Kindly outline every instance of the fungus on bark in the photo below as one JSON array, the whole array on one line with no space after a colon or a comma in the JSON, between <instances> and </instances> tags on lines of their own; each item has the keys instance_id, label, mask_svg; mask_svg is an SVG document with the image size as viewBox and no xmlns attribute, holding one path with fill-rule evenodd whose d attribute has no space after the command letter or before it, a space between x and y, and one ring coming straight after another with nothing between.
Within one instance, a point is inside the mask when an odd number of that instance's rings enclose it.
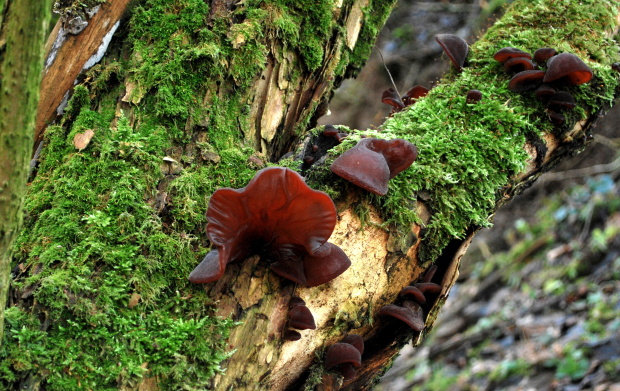
<instances>
[{"instance_id":1,"label":"fungus on bark","mask_svg":"<svg viewBox=\"0 0 620 391\"><path fill-rule=\"evenodd\" d=\"M569 93L565 91L559 91L554 94L548 101L547 107L555 111L562 111L571 110L576 107L576 103L574 97Z\"/></svg>"},{"instance_id":2,"label":"fungus on bark","mask_svg":"<svg viewBox=\"0 0 620 391\"><path fill-rule=\"evenodd\" d=\"M408 300L404 300L402 306L391 304L385 306L380 309L378 313L381 316L388 316L396 318L404 322L412 329L419 332L423 330L425 324L424 321L424 316L422 307L418 303Z\"/></svg>"},{"instance_id":3,"label":"fungus on bark","mask_svg":"<svg viewBox=\"0 0 620 391\"><path fill-rule=\"evenodd\" d=\"M474 89L470 90L469 90L466 96L466 102L472 104L470 103L475 103L479 102L482 98L482 94L481 91Z\"/></svg>"},{"instance_id":4,"label":"fungus on bark","mask_svg":"<svg viewBox=\"0 0 620 391\"><path fill-rule=\"evenodd\" d=\"M514 57L504 62L503 67L503 71L510 73L516 73L521 72L527 70L532 70L536 68L536 64L533 63L530 59L523 57Z\"/></svg>"},{"instance_id":5,"label":"fungus on bark","mask_svg":"<svg viewBox=\"0 0 620 391\"><path fill-rule=\"evenodd\" d=\"M393 107L391 114L398 112L402 110L406 107L411 105L415 103L418 99L427 95L429 91L429 89L421 85L416 85L408 90L401 98L398 94L393 88L389 88L384 91L382 95L382 102L389 105Z\"/></svg>"},{"instance_id":6,"label":"fungus on bark","mask_svg":"<svg viewBox=\"0 0 620 391\"><path fill-rule=\"evenodd\" d=\"M593 76L592 70L577 56L571 53L562 53L550 58L547 62L547 71L543 81L544 83L557 82L567 82L574 85L582 84L590 81Z\"/></svg>"},{"instance_id":7,"label":"fungus on bark","mask_svg":"<svg viewBox=\"0 0 620 391\"><path fill-rule=\"evenodd\" d=\"M461 73L465 61L468 54L469 48L467 42L463 39L456 35L450 34L437 34L435 38L457 70Z\"/></svg>"},{"instance_id":8,"label":"fungus on bark","mask_svg":"<svg viewBox=\"0 0 620 391\"><path fill-rule=\"evenodd\" d=\"M301 285L311 286L328 281L345 271L350 265L350 261L340 249L327 241L335 226L337 217L334 203L327 194L309 188L300 175L290 169L279 167L269 167L259 171L246 187L239 189L223 188L216 191L210 199L207 214L207 234L213 248L188 277L192 283L210 283L221 278L228 263L241 261L252 255L259 254L272 262L272 271ZM309 265L313 262L319 262L324 266ZM326 276L322 269L330 270Z\"/></svg>"},{"instance_id":9,"label":"fungus on bark","mask_svg":"<svg viewBox=\"0 0 620 391\"><path fill-rule=\"evenodd\" d=\"M496 52L493 56L495 60L503 64L507 61L512 58L521 57L529 59L533 57L528 53L516 48L512 47L505 47Z\"/></svg>"},{"instance_id":10,"label":"fungus on bark","mask_svg":"<svg viewBox=\"0 0 620 391\"><path fill-rule=\"evenodd\" d=\"M553 48L543 47L545 48L540 48L535 51L534 54L533 58L535 62L540 63L546 62L548 59L556 55L557 51Z\"/></svg>"},{"instance_id":11,"label":"fungus on bark","mask_svg":"<svg viewBox=\"0 0 620 391\"><path fill-rule=\"evenodd\" d=\"M543 101L547 101L557 92L554 88L547 84L542 84L537 88L535 92L535 96L540 100Z\"/></svg>"},{"instance_id":12,"label":"fungus on bark","mask_svg":"<svg viewBox=\"0 0 620 391\"><path fill-rule=\"evenodd\" d=\"M545 75L545 71L539 70L529 70L520 72L513 76L509 82L508 87L511 91L516 92L523 92L535 89L539 87L543 83L543 79Z\"/></svg>"},{"instance_id":13,"label":"fungus on bark","mask_svg":"<svg viewBox=\"0 0 620 391\"><path fill-rule=\"evenodd\" d=\"M383 195L387 193L389 180L410 166L417 157L417 147L404 139L387 140L374 138L367 138L359 141L356 146L345 152L334 161L330 167L331 171L356 185L377 195Z\"/></svg>"},{"instance_id":14,"label":"fungus on bark","mask_svg":"<svg viewBox=\"0 0 620 391\"><path fill-rule=\"evenodd\" d=\"M288 316L288 323L289 327L300 330L312 329L312 330L316 329L316 325L312 314L304 302L303 304L294 305L289 311Z\"/></svg>"},{"instance_id":15,"label":"fungus on bark","mask_svg":"<svg viewBox=\"0 0 620 391\"><path fill-rule=\"evenodd\" d=\"M357 367L358 369L361 365L361 355L363 354L364 348L363 338L359 335L349 334L340 342L334 344L329 347L326 352L324 365L326 369L331 369L333 368L341 374L345 380L350 380L355 376Z\"/></svg>"}]
</instances>

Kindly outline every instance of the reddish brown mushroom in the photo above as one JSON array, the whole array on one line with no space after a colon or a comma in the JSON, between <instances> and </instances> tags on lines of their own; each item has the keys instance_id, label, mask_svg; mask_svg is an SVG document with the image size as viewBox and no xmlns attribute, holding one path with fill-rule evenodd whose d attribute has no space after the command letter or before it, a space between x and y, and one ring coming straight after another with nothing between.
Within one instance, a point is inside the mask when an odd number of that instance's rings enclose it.
<instances>
[{"instance_id":1,"label":"reddish brown mushroom","mask_svg":"<svg viewBox=\"0 0 620 391\"><path fill-rule=\"evenodd\" d=\"M457 70L461 72L466 58L468 54L469 48L467 42L458 36L451 34L437 34L435 38Z\"/></svg>"},{"instance_id":2,"label":"reddish brown mushroom","mask_svg":"<svg viewBox=\"0 0 620 391\"><path fill-rule=\"evenodd\" d=\"M557 92L554 88L547 84L542 84L536 89L535 94L535 95L539 100L543 101L547 101Z\"/></svg>"},{"instance_id":3,"label":"reddish brown mushroom","mask_svg":"<svg viewBox=\"0 0 620 391\"><path fill-rule=\"evenodd\" d=\"M340 373L345 380L350 380L355 376L357 367L358 369L361 365L361 355L363 354L364 348L363 338L359 335L349 334L341 342L331 345L327 350L325 356L325 369L334 369Z\"/></svg>"},{"instance_id":4,"label":"reddish brown mushroom","mask_svg":"<svg viewBox=\"0 0 620 391\"><path fill-rule=\"evenodd\" d=\"M504 62L503 67L503 71L510 73L516 73L521 72L527 70L532 70L536 68L536 66L530 59L523 57L514 57Z\"/></svg>"},{"instance_id":5,"label":"reddish brown mushroom","mask_svg":"<svg viewBox=\"0 0 620 391\"><path fill-rule=\"evenodd\" d=\"M482 98L482 94L481 91L474 89L470 90L469 90L466 96L466 102L472 104L470 103L475 103L479 102Z\"/></svg>"},{"instance_id":6,"label":"reddish brown mushroom","mask_svg":"<svg viewBox=\"0 0 620 391\"><path fill-rule=\"evenodd\" d=\"M403 95L402 100L405 106L413 105L418 99L427 95L429 91L429 89L421 85L415 85Z\"/></svg>"},{"instance_id":7,"label":"reddish brown mushroom","mask_svg":"<svg viewBox=\"0 0 620 391\"><path fill-rule=\"evenodd\" d=\"M404 322L412 329L419 332L424 329L424 316L422 308L418 303L408 300L404 300L402 306L392 305L394 304L387 305L381 308L378 313L381 316L390 316L398 319Z\"/></svg>"},{"instance_id":8,"label":"reddish brown mushroom","mask_svg":"<svg viewBox=\"0 0 620 391\"><path fill-rule=\"evenodd\" d=\"M312 329L312 330L316 329L316 325L313 317L310 311L307 306L303 305L297 305L289 310L288 316L289 320L288 323L289 327L300 330Z\"/></svg>"},{"instance_id":9,"label":"reddish brown mushroom","mask_svg":"<svg viewBox=\"0 0 620 391\"><path fill-rule=\"evenodd\" d=\"M347 269L341 264L335 267L329 264L334 257L330 257L336 246L326 242L335 226L337 216L334 204L327 194L309 188L300 175L289 169L280 167L270 167L259 171L246 187L239 189L222 188L216 191L211 197L207 212L207 234L213 246L212 250L189 276L190 281L196 283L208 283L218 280L223 274L228 263L241 261L255 254L263 255L279 266L272 269L277 273L304 286L307 281L304 269L305 262L326 262L328 269L342 272ZM338 253L336 258L340 259L342 254Z\"/></svg>"},{"instance_id":10,"label":"reddish brown mushroom","mask_svg":"<svg viewBox=\"0 0 620 391\"><path fill-rule=\"evenodd\" d=\"M559 91L554 94L549 100L547 106L550 109L556 111L562 111L571 110L576 107L576 103L574 97L570 93L563 91Z\"/></svg>"},{"instance_id":11,"label":"reddish brown mushroom","mask_svg":"<svg viewBox=\"0 0 620 391\"><path fill-rule=\"evenodd\" d=\"M528 53L516 48L512 47L505 47L496 52L493 56L495 60L503 64L507 61L512 58L519 57L530 59L533 57Z\"/></svg>"},{"instance_id":12,"label":"reddish brown mushroom","mask_svg":"<svg viewBox=\"0 0 620 391\"><path fill-rule=\"evenodd\" d=\"M575 85L583 84L590 81L593 76L592 70L577 56L571 53L562 53L550 58L547 62L547 71L543 80L544 83L559 82L566 82Z\"/></svg>"},{"instance_id":13,"label":"reddish brown mushroom","mask_svg":"<svg viewBox=\"0 0 620 391\"><path fill-rule=\"evenodd\" d=\"M388 188L388 180L392 178L410 166L417 157L417 147L405 140L401 139L386 140L373 138L367 138L359 141L356 146L345 152L334 161L330 167L334 173L362 188L378 195L386 195Z\"/></svg>"},{"instance_id":14,"label":"reddish brown mushroom","mask_svg":"<svg viewBox=\"0 0 620 391\"><path fill-rule=\"evenodd\" d=\"M535 62L540 63L546 62L548 59L556 55L557 51L553 48L543 47L545 48L540 48L535 51L534 54L533 58Z\"/></svg>"},{"instance_id":15,"label":"reddish brown mushroom","mask_svg":"<svg viewBox=\"0 0 620 391\"><path fill-rule=\"evenodd\" d=\"M392 88L388 88L383 92L381 102L389 105L394 107L398 111L402 110L405 106L405 105L396 91Z\"/></svg>"},{"instance_id":16,"label":"reddish brown mushroom","mask_svg":"<svg viewBox=\"0 0 620 391\"><path fill-rule=\"evenodd\" d=\"M518 72L509 82L508 87L511 91L516 92L523 92L535 89L539 87L543 83L543 79L545 75L545 71L539 70L527 70L529 71Z\"/></svg>"}]
</instances>

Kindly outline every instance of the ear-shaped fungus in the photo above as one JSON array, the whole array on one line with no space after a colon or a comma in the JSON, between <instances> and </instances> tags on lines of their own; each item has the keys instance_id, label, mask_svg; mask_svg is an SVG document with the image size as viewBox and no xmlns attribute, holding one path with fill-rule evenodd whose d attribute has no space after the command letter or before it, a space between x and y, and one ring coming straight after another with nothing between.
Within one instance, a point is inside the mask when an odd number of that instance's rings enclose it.
<instances>
[{"instance_id":1,"label":"ear-shaped fungus","mask_svg":"<svg viewBox=\"0 0 620 391\"><path fill-rule=\"evenodd\" d=\"M415 85L403 95L402 100L406 107L407 106L411 105L420 98L425 96L429 93L429 89L421 85Z\"/></svg>"},{"instance_id":2,"label":"ear-shaped fungus","mask_svg":"<svg viewBox=\"0 0 620 391\"><path fill-rule=\"evenodd\" d=\"M553 48L544 47L546 48L541 48L537 49L534 53L534 57L533 58L535 62L540 63L546 62L547 60L556 55L557 51Z\"/></svg>"},{"instance_id":3,"label":"ear-shaped fungus","mask_svg":"<svg viewBox=\"0 0 620 391\"><path fill-rule=\"evenodd\" d=\"M290 309L288 314L289 322L289 326L295 329L301 330L312 329L312 330L316 329L316 325L312 314L308 308L304 305L297 305Z\"/></svg>"},{"instance_id":4,"label":"ear-shaped fungus","mask_svg":"<svg viewBox=\"0 0 620 391\"><path fill-rule=\"evenodd\" d=\"M562 80L575 85L583 84L590 81L594 75L592 71L577 55L570 53L562 53L550 58L547 62L547 66L548 68L543 81L544 83L548 83Z\"/></svg>"},{"instance_id":5,"label":"ear-shaped fungus","mask_svg":"<svg viewBox=\"0 0 620 391\"><path fill-rule=\"evenodd\" d=\"M505 72L512 73L516 73L521 72L527 70L531 70L535 69L536 65L529 59L524 57L515 57L508 60L503 64L503 68Z\"/></svg>"},{"instance_id":6,"label":"ear-shaped fungus","mask_svg":"<svg viewBox=\"0 0 620 391\"><path fill-rule=\"evenodd\" d=\"M359 141L357 145L344 153L335 160L330 167L333 172L358 186L378 195L386 195L388 188L388 180L392 178L410 166L417 157L417 147L406 140L400 139L387 140L372 138L367 138Z\"/></svg>"},{"instance_id":7,"label":"ear-shaped fungus","mask_svg":"<svg viewBox=\"0 0 620 391\"><path fill-rule=\"evenodd\" d=\"M545 76L545 71L539 70L528 70L517 73L509 82L508 87L511 91L516 92L524 92L530 90L536 89L543 83L543 79Z\"/></svg>"},{"instance_id":8,"label":"ear-shaped fungus","mask_svg":"<svg viewBox=\"0 0 620 391\"><path fill-rule=\"evenodd\" d=\"M430 89L420 85L416 85L409 90L401 97L399 97L397 92L393 88L389 88L384 91L382 95L382 102L389 105L393 107L391 114L398 112L402 110L406 107L411 105L415 103L418 99L427 95Z\"/></svg>"},{"instance_id":9,"label":"ear-shaped fungus","mask_svg":"<svg viewBox=\"0 0 620 391\"><path fill-rule=\"evenodd\" d=\"M470 103L475 103L479 102L482 98L482 94L481 91L474 89L470 90L469 90L466 96L466 102L472 104Z\"/></svg>"},{"instance_id":10,"label":"ear-shaped fungus","mask_svg":"<svg viewBox=\"0 0 620 391\"><path fill-rule=\"evenodd\" d=\"M496 52L493 56L495 60L503 64L507 61L512 58L521 57L531 59L532 57L530 54L519 49L512 47L505 47Z\"/></svg>"},{"instance_id":11,"label":"ear-shaped fungus","mask_svg":"<svg viewBox=\"0 0 620 391\"><path fill-rule=\"evenodd\" d=\"M335 368L343 376L345 380L350 380L355 376L357 367L358 369L361 365L361 355L363 354L364 348L363 338L359 335L349 334L341 342L331 345L327 350L325 356L325 368L330 369Z\"/></svg>"},{"instance_id":12,"label":"ear-shaped fungus","mask_svg":"<svg viewBox=\"0 0 620 391\"><path fill-rule=\"evenodd\" d=\"M316 265L305 265L317 261L330 271L329 278L333 278L346 270L350 265L350 260L334 244L326 243L335 226L337 217L334 203L327 194L309 188L300 175L290 169L279 167L270 167L259 171L246 187L239 189L221 188L211 196L207 212L207 234L214 248L191 273L189 279L195 283L208 283L218 280L223 274L228 263L244 260L253 254L260 254L274 262L273 271L301 285L308 285L308 281L326 283L324 275L315 276Z\"/></svg>"},{"instance_id":13,"label":"ear-shaped fungus","mask_svg":"<svg viewBox=\"0 0 620 391\"><path fill-rule=\"evenodd\" d=\"M394 304L387 305L381 308L378 313L381 316L389 316L394 317L404 322L412 329L419 332L424 329L424 316L422 308L418 303L408 300L404 300L402 306L392 305Z\"/></svg>"},{"instance_id":14,"label":"ear-shaped fungus","mask_svg":"<svg viewBox=\"0 0 620 391\"><path fill-rule=\"evenodd\" d=\"M456 68L460 72L461 72L466 58L468 54L469 48L467 42L458 36L451 34L439 34L435 36L436 40L442 48Z\"/></svg>"}]
</instances>

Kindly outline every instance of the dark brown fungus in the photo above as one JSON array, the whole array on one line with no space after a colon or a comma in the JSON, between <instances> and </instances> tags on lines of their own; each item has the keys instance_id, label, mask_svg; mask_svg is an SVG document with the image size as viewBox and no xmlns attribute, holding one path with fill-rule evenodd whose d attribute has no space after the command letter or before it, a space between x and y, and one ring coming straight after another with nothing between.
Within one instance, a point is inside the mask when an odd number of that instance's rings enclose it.
<instances>
[{"instance_id":1,"label":"dark brown fungus","mask_svg":"<svg viewBox=\"0 0 620 391\"><path fill-rule=\"evenodd\" d=\"M364 343L363 339L360 335L354 334L348 334L340 341L343 343L347 343L353 346L362 354L364 353Z\"/></svg>"},{"instance_id":2,"label":"dark brown fungus","mask_svg":"<svg viewBox=\"0 0 620 391\"><path fill-rule=\"evenodd\" d=\"M550 120L554 125L559 126L565 123L565 117L563 114L555 112L551 110L547 110L547 114Z\"/></svg>"},{"instance_id":3,"label":"dark brown fungus","mask_svg":"<svg viewBox=\"0 0 620 391\"><path fill-rule=\"evenodd\" d=\"M415 286L408 286L402 289L399 294L400 297L405 297L409 296L414 299L417 303L421 304L425 304L426 302L426 298L424 294L418 287L414 285Z\"/></svg>"},{"instance_id":4,"label":"dark brown fungus","mask_svg":"<svg viewBox=\"0 0 620 391\"><path fill-rule=\"evenodd\" d=\"M463 39L456 35L450 34L439 34L434 37L459 72L461 72L465 61L468 54L469 48L467 42Z\"/></svg>"},{"instance_id":5,"label":"dark brown fungus","mask_svg":"<svg viewBox=\"0 0 620 391\"><path fill-rule=\"evenodd\" d=\"M288 329L284 331L283 335L283 339L289 341L296 341L301 339L301 335L298 331L290 329Z\"/></svg>"},{"instance_id":6,"label":"dark brown fungus","mask_svg":"<svg viewBox=\"0 0 620 391\"><path fill-rule=\"evenodd\" d=\"M421 291L421 292L425 294L430 293L435 294L441 292L441 286L435 283L431 282L420 282L422 283L417 283L413 285Z\"/></svg>"},{"instance_id":7,"label":"dark brown fungus","mask_svg":"<svg viewBox=\"0 0 620 391\"><path fill-rule=\"evenodd\" d=\"M536 89L543 83L543 79L545 75L545 71L539 70L530 70L526 71L520 72L513 76L509 82L508 87L511 91L516 92L523 92Z\"/></svg>"},{"instance_id":8,"label":"dark brown fungus","mask_svg":"<svg viewBox=\"0 0 620 391\"><path fill-rule=\"evenodd\" d=\"M554 94L549 100L547 104L548 108L554 111L562 111L571 110L576 107L576 103L574 97L570 93L563 91L559 91Z\"/></svg>"},{"instance_id":9,"label":"dark brown fungus","mask_svg":"<svg viewBox=\"0 0 620 391\"><path fill-rule=\"evenodd\" d=\"M336 128L332 125L326 125L324 128L323 135L327 137L335 137L338 133L338 129Z\"/></svg>"},{"instance_id":10,"label":"dark brown fungus","mask_svg":"<svg viewBox=\"0 0 620 391\"><path fill-rule=\"evenodd\" d=\"M304 300L299 297L292 297L289 302L289 309L291 309L296 306L301 305L305 306L306 304Z\"/></svg>"},{"instance_id":11,"label":"dark brown fungus","mask_svg":"<svg viewBox=\"0 0 620 391\"><path fill-rule=\"evenodd\" d=\"M216 191L211 197L207 211L207 235L213 247L211 251L189 276L190 281L196 283L208 283L218 280L224 273L227 264L243 260L254 254L260 254L280 265L278 269L272 267L273 271L302 285L307 284L303 263L318 261L330 263L332 259L330 255L336 246L326 242L335 227L337 215L333 202L327 194L309 188L300 175L290 169L279 167L269 167L259 171L246 187L239 189L222 188ZM345 271L339 265L336 270ZM331 266L324 266L331 270L335 269Z\"/></svg>"},{"instance_id":12,"label":"dark brown fungus","mask_svg":"<svg viewBox=\"0 0 620 391\"><path fill-rule=\"evenodd\" d=\"M438 269L438 266L436 265L432 265L426 272L423 279L423 282L429 282L432 280Z\"/></svg>"},{"instance_id":13,"label":"dark brown fungus","mask_svg":"<svg viewBox=\"0 0 620 391\"><path fill-rule=\"evenodd\" d=\"M297 305L290 309L288 315L289 321L288 326L300 330L312 329L316 329L316 325L312 314L308 308L304 305Z\"/></svg>"},{"instance_id":14,"label":"dark brown fungus","mask_svg":"<svg viewBox=\"0 0 620 391\"><path fill-rule=\"evenodd\" d=\"M330 167L334 173L362 188L378 195L386 195L388 188L388 180L410 166L417 157L417 147L405 140L401 139L386 140L373 138L367 138L359 141L357 145L344 153L335 160Z\"/></svg>"},{"instance_id":15,"label":"dark brown fungus","mask_svg":"<svg viewBox=\"0 0 620 391\"><path fill-rule=\"evenodd\" d=\"M516 73L521 72L527 70L531 70L535 69L536 65L529 59L524 57L514 57L504 62L503 67L504 71L510 73Z\"/></svg>"},{"instance_id":16,"label":"dark brown fungus","mask_svg":"<svg viewBox=\"0 0 620 391\"><path fill-rule=\"evenodd\" d=\"M512 58L519 57L530 59L533 57L528 53L516 48L512 47L505 47L496 52L493 56L494 59L502 64Z\"/></svg>"},{"instance_id":17,"label":"dark brown fungus","mask_svg":"<svg viewBox=\"0 0 620 391\"><path fill-rule=\"evenodd\" d=\"M334 369L340 373L346 381L355 377L357 368L361 366L361 353L357 346L344 342L340 342L332 345L327 349L325 356L325 369ZM363 341L362 343L362 352L363 350Z\"/></svg>"},{"instance_id":18,"label":"dark brown fungus","mask_svg":"<svg viewBox=\"0 0 620 391\"><path fill-rule=\"evenodd\" d=\"M535 96L540 100L543 101L547 101L557 92L554 88L547 84L542 84L537 88L535 92Z\"/></svg>"},{"instance_id":19,"label":"dark brown fungus","mask_svg":"<svg viewBox=\"0 0 620 391\"><path fill-rule=\"evenodd\" d=\"M542 82L547 83L561 81L576 85L582 84L590 81L593 76L592 70L577 56L571 53L562 53L550 58L547 62L547 71Z\"/></svg>"},{"instance_id":20,"label":"dark brown fungus","mask_svg":"<svg viewBox=\"0 0 620 391\"><path fill-rule=\"evenodd\" d=\"M312 287L324 284L334 279L348 269L351 264L351 261L341 248L331 243L326 244L332 248L326 257L313 256L308 254L304 257L303 267L304 265L304 273L306 280L305 286Z\"/></svg>"},{"instance_id":21,"label":"dark brown fungus","mask_svg":"<svg viewBox=\"0 0 620 391\"><path fill-rule=\"evenodd\" d=\"M534 52L533 60L538 63L544 63L550 58L556 55L557 51L553 48L550 48L546 47L544 48L540 48Z\"/></svg>"},{"instance_id":22,"label":"dark brown fungus","mask_svg":"<svg viewBox=\"0 0 620 391\"><path fill-rule=\"evenodd\" d=\"M418 99L427 95L429 91L429 89L421 85L416 85L406 92L401 99L404 105L407 106L411 105L417 101Z\"/></svg>"},{"instance_id":23,"label":"dark brown fungus","mask_svg":"<svg viewBox=\"0 0 620 391\"><path fill-rule=\"evenodd\" d=\"M383 92L381 102L389 105L392 106L398 111L402 110L405 106L400 97L397 93L393 88L388 88Z\"/></svg>"},{"instance_id":24,"label":"dark brown fungus","mask_svg":"<svg viewBox=\"0 0 620 391\"><path fill-rule=\"evenodd\" d=\"M466 102L472 104L470 103L475 103L479 102L482 98L482 94L479 90L474 89L470 90L469 90L466 96Z\"/></svg>"},{"instance_id":25,"label":"dark brown fungus","mask_svg":"<svg viewBox=\"0 0 620 391\"><path fill-rule=\"evenodd\" d=\"M614 71L619 72L620 72L620 63L618 62L616 62L612 64L611 67Z\"/></svg>"},{"instance_id":26,"label":"dark brown fungus","mask_svg":"<svg viewBox=\"0 0 620 391\"><path fill-rule=\"evenodd\" d=\"M402 306L392 305L394 304L387 305L381 308L378 313L381 316L389 316L394 317L406 323L412 329L419 332L424 328L424 316L422 308L418 303L409 300L405 300Z\"/></svg>"}]
</instances>

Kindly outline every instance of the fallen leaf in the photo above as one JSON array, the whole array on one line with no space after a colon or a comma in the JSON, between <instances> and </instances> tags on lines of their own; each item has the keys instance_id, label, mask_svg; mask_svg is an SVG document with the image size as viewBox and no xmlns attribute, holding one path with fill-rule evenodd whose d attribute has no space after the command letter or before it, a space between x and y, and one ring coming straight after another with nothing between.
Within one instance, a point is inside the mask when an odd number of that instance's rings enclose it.
<instances>
[{"instance_id":1,"label":"fallen leaf","mask_svg":"<svg viewBox=\"0 0 620 391\"><path fill-rule=\"evenodd\" d=\"M88 146L95 133L92 129L88 129L82 133L79 133L74 136L73 142L74 146L79 150L77 151L81 151L84 149Z\"/></svg>"}]
</instances>

